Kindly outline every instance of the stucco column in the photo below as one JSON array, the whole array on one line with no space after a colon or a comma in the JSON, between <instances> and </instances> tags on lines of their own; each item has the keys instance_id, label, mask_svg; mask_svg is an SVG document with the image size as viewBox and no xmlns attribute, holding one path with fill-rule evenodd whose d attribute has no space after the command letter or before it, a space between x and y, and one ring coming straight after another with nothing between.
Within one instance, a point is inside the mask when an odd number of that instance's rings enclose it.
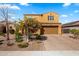
<instances>
[{"instance_id":1,"label":"stucco column","mask_svg":"<svg viewBox=\"0 0 79 59\"><path fill-rule=\"evenodd\" d=\"M62 34L62 28L61 23L58 27L58 34Z\"/></svg>"}]
</instances>

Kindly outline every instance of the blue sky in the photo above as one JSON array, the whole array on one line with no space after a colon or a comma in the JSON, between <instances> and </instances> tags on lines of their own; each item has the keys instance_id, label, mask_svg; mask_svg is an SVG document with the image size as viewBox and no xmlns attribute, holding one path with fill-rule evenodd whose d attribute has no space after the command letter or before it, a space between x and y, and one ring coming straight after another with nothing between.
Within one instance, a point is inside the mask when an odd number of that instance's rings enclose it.
<instances>
[{"instance_id":1,"label":"blue sky","mask_svg":"<svg viewBox=\"0 0 79 59\"><path fill-rule=\"evenodd\" d=\"M79 20L79 4L77 3L71 3L73 4L69 3L31 3L23 4L15 3L17 4L14 3L12 4L8 4L12 6L9 7L13 8L13 12L14 10L13 14L11 14L12 19L14 20L18 20L19 18L22 19L23 19L23 14L39 14L51 12L55 12L59 14L59 20L61 23L65 23Z\"/></svg>"}]
</instances>

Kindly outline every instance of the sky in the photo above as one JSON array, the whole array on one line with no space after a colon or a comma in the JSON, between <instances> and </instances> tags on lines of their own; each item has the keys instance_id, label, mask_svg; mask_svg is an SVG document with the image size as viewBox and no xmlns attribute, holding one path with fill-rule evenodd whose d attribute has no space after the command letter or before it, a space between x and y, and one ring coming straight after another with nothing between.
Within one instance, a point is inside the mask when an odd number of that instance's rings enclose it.
<instances>
[{"instance_id":1,"label":"sky","mask_svg":"<svg viewBox=\"0 0 79 59\"><path fill-rule=\"evenodd\" d=\"M11 15L11 20L13 21L17 20L17 22L19 18L20 19L22 20L23 19L23 15L26 14L41 14L51 12L57 12L55 13L59 14L59 22L63 24L66 23L70 22L77 21L79 20L79 4L77 3L28 3L24 4L18 3L10 3L12 4L7 3L9 4L5 4L10 7L13 12L9 15ZM2 5L1 3L0 6Z\"/></svg>"}]
</instances>

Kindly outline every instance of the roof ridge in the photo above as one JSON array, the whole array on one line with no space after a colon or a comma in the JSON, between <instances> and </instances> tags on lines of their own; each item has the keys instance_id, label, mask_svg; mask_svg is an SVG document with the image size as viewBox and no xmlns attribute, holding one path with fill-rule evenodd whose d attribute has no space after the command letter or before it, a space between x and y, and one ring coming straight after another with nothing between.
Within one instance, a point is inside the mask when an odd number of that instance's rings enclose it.
<instances>
[{"instance_id":1,"label":"roof ridge","mask_svg":"<svg viewBox=\"0 0 79 59\"><path fill-rule=\"evenodd\" d=\"M78 20L76 21L75 21L63 24L63 25L70 24L74 23L79 22Z\"/></svg>"}]
</instances>

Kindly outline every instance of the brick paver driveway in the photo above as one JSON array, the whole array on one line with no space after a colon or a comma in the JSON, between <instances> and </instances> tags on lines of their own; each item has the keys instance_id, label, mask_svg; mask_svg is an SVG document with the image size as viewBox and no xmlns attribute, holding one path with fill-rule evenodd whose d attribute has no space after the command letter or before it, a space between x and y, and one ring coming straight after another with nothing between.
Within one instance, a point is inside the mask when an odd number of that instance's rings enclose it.
<instances>
[{"instance_id":1,"label":"brick paver driveway","mask_svg":"<svg viewBox=\"0 0 79 59\"><path fill-rule=\"evenodd\" d=\"M64 50L69 50L67 51L72 50L79 50L79 40L77 39L78 40L70 38L68 34L65 34L61 35L44 35L47 36L47 40L43 41L44 43L45 49L48 51L52 51L50 50L54 51L52 50L59 50L57 51Z\"/></svg>"}]
</instances>

